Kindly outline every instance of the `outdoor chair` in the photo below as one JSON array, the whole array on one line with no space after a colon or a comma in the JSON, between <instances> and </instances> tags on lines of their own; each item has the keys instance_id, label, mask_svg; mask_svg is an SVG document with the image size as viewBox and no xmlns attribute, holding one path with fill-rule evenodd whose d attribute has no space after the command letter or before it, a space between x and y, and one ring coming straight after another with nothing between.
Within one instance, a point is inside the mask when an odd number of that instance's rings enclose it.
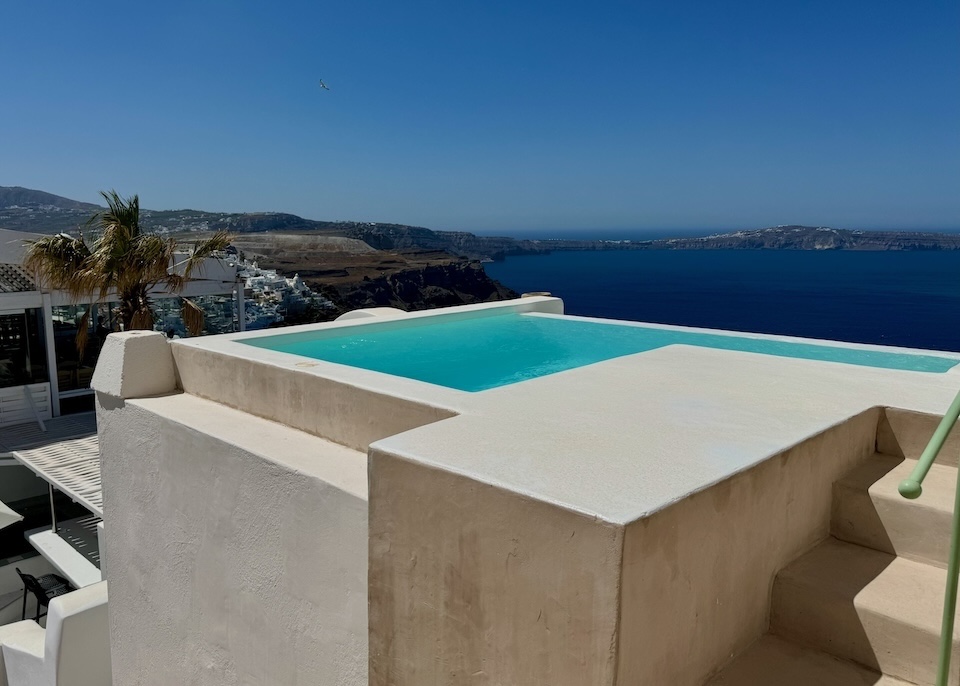
<instances>
[{"instance_id":1,"label":"outdoor chair","mask_svg":"<svg viewBox=\"0 0 960 686\"><path fill-rule=\"evenodd\" d=\"M41 610L48 607L50 600L74 590L67 580L55 574L49 574L38 577L22 572L19 568L15 568L24 585L22 613L22 620L26 620L26 609L28 593L33 594L37 602L37 606L34 621L38 622L41 617L45 616L46 612L41 613Z\"/></svg>"}]
</instances>

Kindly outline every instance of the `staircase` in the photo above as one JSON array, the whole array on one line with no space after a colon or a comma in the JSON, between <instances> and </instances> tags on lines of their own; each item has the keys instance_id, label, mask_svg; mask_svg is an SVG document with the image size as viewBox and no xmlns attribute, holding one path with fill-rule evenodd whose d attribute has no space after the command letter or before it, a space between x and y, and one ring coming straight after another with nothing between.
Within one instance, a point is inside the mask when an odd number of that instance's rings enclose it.
<instances>
[{"instance_id":1,"label":"staircase","mask_svg":"<svg viewBox=\"0 0 960 686\"><path fill-rule=\"evenodd\" d=\"M780 571L773 584L769 632L708 682L708 686L900 686L905 684L930 685L935 683L953 502L958 468L934 463L924 482L922 498L912 501L900 497L896 485L910 474L917 461L877 453L834 485L831 536ZM960 685L960 641L954 641L950 685Z\"/></svg>"}]
</instances>

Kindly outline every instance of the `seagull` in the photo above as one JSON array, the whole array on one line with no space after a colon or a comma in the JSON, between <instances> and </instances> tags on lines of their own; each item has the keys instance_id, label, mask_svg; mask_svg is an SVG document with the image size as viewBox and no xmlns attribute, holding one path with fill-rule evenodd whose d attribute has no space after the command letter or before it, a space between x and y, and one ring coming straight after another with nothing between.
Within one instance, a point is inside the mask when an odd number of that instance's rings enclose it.
<instances>
[{"instance_id":1,"label":"seagull","mask_svg":"<svg viewBox=\"0 0 960 686\"><path fill-rule=\"evenodd\" d=\"M320 87L324 89L329 91L330 90L326 84L321 80L319 82Z\"/></svg>"}]
</instances>

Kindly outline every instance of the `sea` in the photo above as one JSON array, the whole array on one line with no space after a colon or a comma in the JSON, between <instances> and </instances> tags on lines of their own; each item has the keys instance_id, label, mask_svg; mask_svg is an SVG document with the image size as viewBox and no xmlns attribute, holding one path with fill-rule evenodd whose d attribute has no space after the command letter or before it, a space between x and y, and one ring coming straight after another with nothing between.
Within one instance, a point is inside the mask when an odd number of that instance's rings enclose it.
<instances>
[{"instance_id":1,"label":"sea","mask_svg":"<svg viewBox=\"0 0 960 686\"><path fill-rule=\"evenodd\" d=\"M877 251L711 250L642 251L560 251L544 255L512 257L483 265L490 276L518 292L547 291L563 299L568 314L854 342L960 352L960 251Z\"/></svg>"}]
</instances>

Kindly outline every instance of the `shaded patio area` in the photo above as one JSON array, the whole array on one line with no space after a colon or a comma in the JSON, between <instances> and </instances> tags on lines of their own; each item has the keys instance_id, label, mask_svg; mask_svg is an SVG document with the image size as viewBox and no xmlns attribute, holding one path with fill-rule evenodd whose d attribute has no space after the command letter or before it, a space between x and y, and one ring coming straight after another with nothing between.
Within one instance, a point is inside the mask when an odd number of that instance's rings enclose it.
<instances>
[{"instance_id":1,"label":"shaded patio area","mask_svg":"<svg viewBox=\"0 0 960 686\"><path fill-rule=\"evenodd\" d=\"M102 499L99 450L95 412L54 418L43 423L35 422L22 424L0 430L0 449L48 483L50 525L27 530L24 535L32 547L78 588L101 581L98 528L102 515ZM90 513L59 521L56 490Z\"/></svg>"}]
</instances>

